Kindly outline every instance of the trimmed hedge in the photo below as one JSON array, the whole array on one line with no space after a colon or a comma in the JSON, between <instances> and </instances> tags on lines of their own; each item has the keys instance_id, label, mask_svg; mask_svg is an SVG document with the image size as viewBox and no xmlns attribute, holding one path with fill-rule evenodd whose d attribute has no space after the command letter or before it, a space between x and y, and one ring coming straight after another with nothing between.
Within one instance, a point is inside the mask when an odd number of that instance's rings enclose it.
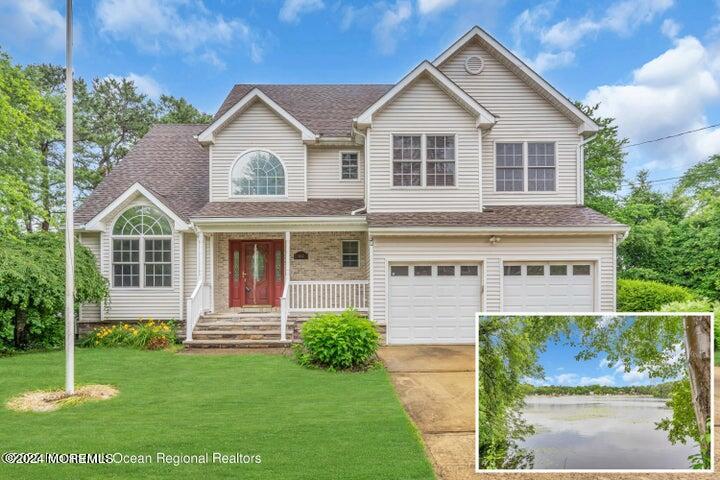
<instances>
[{"instance_id":1,"label":"trimmed hedge","mask_svg":"<svg viewBox=\"0 0 720 480\"><path fill-rule=\"evenodd\" d=\"M684 287L664 284L659 282L640 280L619 279L617 282L617 310L623 312L650 312L659 311L663 305L673 302L685 302L691 300L694 296L691 291Z\"/></svg>"},{"instance_id":2,"label":"trimmed hedge","mask_svg":"<svg viewBox=\"0 0 720 480\"><path fill-rule=\"evenodd\" d=\"M347 310L339 314L329 313L316 315L306 322L301 329L302 344L294 346L297 362L304 366L316 366L333 370L360 369L369 366L373 361L379 345L379 335L373 323L353 310Z\"/></svg>"}]
</instances>

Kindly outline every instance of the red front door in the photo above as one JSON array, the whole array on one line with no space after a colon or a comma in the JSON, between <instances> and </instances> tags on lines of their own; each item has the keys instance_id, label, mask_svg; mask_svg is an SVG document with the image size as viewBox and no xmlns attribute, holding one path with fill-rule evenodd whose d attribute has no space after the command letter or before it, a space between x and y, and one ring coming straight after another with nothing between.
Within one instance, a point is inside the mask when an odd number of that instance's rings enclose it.
<instances>
[{"instance_id":1,"label":"red front door","mask_svg":"<svg viewBox=\"0 0 720 480\"><path fill-rule=\"evenodd\" d=\"M282 241L270 240L260 240L244 241L230 240L229 283L230 287L229 306L236 307L257 305L278 306L282 289L283 281Z\"/></svg>"}]
</instances>

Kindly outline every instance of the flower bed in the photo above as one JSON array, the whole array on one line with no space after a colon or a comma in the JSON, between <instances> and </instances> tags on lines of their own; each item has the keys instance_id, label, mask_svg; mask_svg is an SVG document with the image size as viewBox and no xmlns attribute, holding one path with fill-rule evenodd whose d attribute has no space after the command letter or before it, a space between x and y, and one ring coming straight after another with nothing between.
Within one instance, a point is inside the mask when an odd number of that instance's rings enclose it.
<instances>
[{"instance_id":1,"label":"flower bed","mask_svg":"<svg viewBox=\"0 0 720 480\"><path fill-rule=\"evenodd\" d=\"M166 348L177 342L176 329L174 322L157 322L150 319L145 321L140 321L134 324L124 323L100 327L92 330L82 339L81 344L87 347L129 347L141 349L158 350Z\"/></svg>"}]
</instances>

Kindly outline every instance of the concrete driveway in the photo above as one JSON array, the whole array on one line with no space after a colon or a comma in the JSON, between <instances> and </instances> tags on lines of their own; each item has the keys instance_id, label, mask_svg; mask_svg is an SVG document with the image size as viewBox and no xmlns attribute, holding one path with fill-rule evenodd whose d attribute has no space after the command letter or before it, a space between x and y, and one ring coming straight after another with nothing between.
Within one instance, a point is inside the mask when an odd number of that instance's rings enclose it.
<instances>
[{"instance_id":1,"label":"concrete driveway","mask_svg":"<svg viewBox=\"0 0 720 480\"><path fill-rule=\"evenodd\" d=\"M390 374L398 394L408 413L422 434L428 454L434 466L437 477L443 480L478 479L508 479L507 474L474 474L475 451L474 442L475 419L474 414L475 395L474 388L474 346L394 346L382 348L379 354ZM594 473L534 474L513 474L513 478L540 480L560 479L645 480L656 479L679 480L703 478L720 478L717 474L622 474ZM715 431L715 455L716 463L720 462L720 440L718 436L718 423L716 414ZM716 368L715 377L716 406L720 393L720 369Z\"/></svg>"}]
</instances>

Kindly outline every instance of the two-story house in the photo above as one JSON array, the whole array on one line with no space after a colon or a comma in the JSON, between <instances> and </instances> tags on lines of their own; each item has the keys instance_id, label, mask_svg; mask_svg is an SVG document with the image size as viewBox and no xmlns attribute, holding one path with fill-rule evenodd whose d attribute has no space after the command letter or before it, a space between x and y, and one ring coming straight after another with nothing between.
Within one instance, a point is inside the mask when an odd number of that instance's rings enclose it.
<instances>
[{"instance_id":1,"label":"two-story house","mask_svg":"<svg viewBox=\"0 0 720 480\"><path fill-rule=\"evenodd\" d=\"M613 311L615 307L616 243L628 229L583 205L583 145L599 129L593 120L482 29L475 27L432 61L423 61L395 85L235 85L209 125L156 125L106 178L76 212L80 240L94 252L111 288L108 305L82 305L80 326L150 317L183 321L188 343L199 346L279 344L289 339L297 320L311 313L353 307L367 314L386 334L387 343L472 343L475 311L537 312Z\"/></svg>"}]
</instances>

